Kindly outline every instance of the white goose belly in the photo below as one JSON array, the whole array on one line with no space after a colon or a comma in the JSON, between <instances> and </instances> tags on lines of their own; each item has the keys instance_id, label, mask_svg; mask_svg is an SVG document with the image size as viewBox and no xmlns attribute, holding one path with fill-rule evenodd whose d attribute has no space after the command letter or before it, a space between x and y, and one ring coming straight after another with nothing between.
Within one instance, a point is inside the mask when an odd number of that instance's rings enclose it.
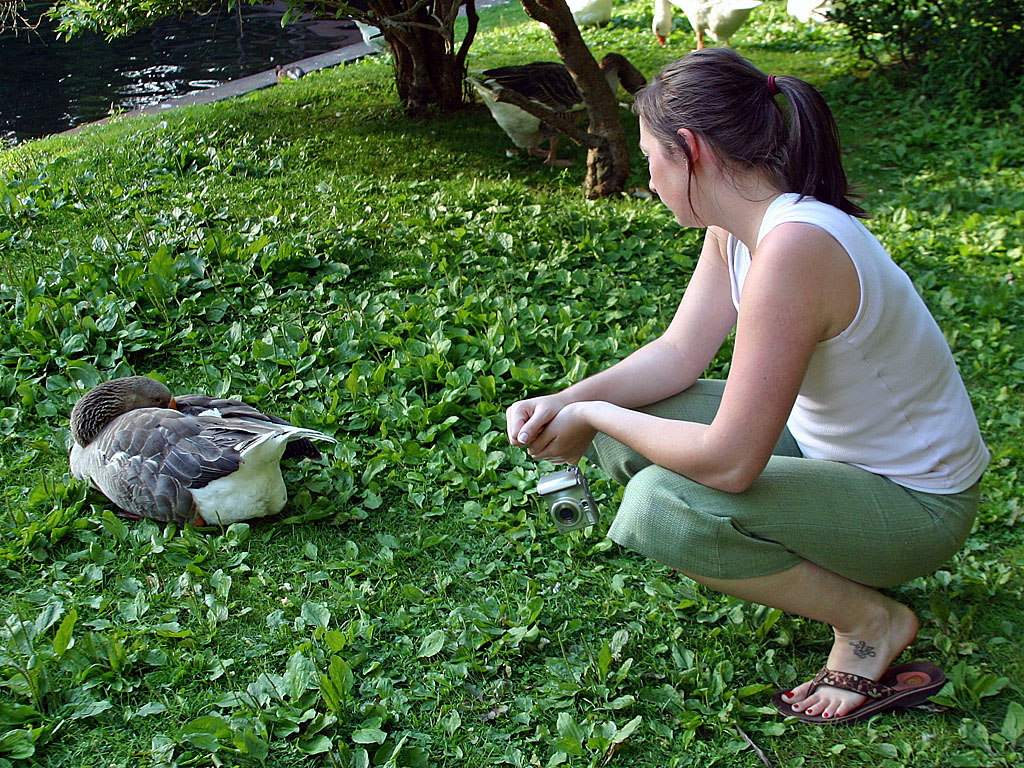
<instances>
[{"instance_id":1,"label":"white goose belly","mask_svg":"<svg viewBox=\"0 0 1024 768\"><path fill-rule=\"evenodd\" d=\"M283 508L287 500L287 493L279 463L287 443L284 435L273 435L259 441L244 451L239 469L229 475L212 481L202 488L193 488L191 492L198 512L206 523L226 526L232 523L274 514Z\"/></svg>"}]
</instances>

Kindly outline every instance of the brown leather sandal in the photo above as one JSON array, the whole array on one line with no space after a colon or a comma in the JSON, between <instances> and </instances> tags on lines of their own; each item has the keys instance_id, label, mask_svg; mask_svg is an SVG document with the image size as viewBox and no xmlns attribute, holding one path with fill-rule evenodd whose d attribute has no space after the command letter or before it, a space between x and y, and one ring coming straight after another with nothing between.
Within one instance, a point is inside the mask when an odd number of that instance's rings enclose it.
<instances>
[{"instance_id":1,"label":"brown leather sandal","mask_svg":"<svg viewBox=\"0 0 1024 768\"><path fill-rule=\"evenodd\" d=\"M841 716L828 718L793 711L790 704L782 698L787 691L778 691L772 697L771 701L781 714L797 718L802 721L817 724L849 723L864 720L876 714L888 711L912 707L923 702L942 688L947 680L939 666L926 662L913 662L890 667L877 682L849 673L830 670L823 667L813 679L811 693L822 684L864 695L869 699L853 711Z\"/></svg>"}]
</instances>

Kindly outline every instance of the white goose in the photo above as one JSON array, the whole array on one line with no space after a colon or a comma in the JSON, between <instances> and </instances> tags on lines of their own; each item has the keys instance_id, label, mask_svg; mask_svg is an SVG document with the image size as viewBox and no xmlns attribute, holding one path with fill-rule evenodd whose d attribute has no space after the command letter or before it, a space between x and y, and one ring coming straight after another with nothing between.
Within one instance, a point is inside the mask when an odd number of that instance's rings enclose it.
<instances>
[{"instance_id":1,"label":"white goose","mask_svg":"<svg viewBox=\"0 0 1024 768\"><path fill-rule=\"evenodd\" d=\"M563 64L554 62L535 62L528 64L503 67L483 71L480 77L470 77L466 79L479 94L495 120L517 147L525 149L531 154L544 158L547 165L568 165L568 161L556 160L558 133L538 118L514 105L496 100L495 93L502 89L515 91L557 112L570 112L584 109L585 104L572 76ZM621 54L609 53L598 63L613 93L621 86L631 94L647 84L643 74ZM538 146L546 140L550 143L546 152Z\"/></svg>"},{"instance_id":2,"label":"white goose","mask_svg":"<svg viewBox=\"0 0 1024 768\"><path fill-rule=\"evenodd\" d=\"M716 41L728 45L732 36L747 20L752 10L762 4L763 0L655 0L652 27L659 42L663 46L672 29L673 5L682 9L697 35L697 50L704 48L704 35L706 31Z\"/></svg>"},{"instance_id":3,"label":"white goose","mask_svg":"<svg viewBox=\"0 0 1024 768\"><path fill-rule=\"evenodd\" d=\"M813 21L820 22L824 22L828 21L828 13L832 8L833 4L831 0L788 0L787 5L787 12L805 24Z\"/></svg>"},{"instance_id":4,"label":"white goose","mask_svg":"<svg viewBox=\"0 0 1024 768\"><path fill-rule=\"evenodd\" d=\"M164 384L142 375L109 380L88 391L75 405L71 414L71 435L74 441L69 459L72 476L88 481L130 517L144 517L166 522L223 525L276 513L284 507L287 495L279 464L282 457L321 457L312 440L336 442L332 437L315 430L297 427L240 402L201 395L188 395L175 399Z\"/></svg>"},{"instance_id":5,"label":"white goose","mask_svg":"<svg viewBox=\"0 0 1024 768\"><path fill-rule=\"evenodd\" d=\"M577 26L603 26L610 21L612 10L613 0L567 0L567 4L572 14Z\"/></svg>"}]
</instances>

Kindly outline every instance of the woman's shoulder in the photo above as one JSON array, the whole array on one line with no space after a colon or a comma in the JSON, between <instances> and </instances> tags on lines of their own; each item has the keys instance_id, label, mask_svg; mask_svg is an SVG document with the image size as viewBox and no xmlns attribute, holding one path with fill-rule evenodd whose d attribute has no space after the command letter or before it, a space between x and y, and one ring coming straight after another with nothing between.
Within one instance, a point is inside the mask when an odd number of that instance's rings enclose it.
<instances>
[{"instance_id":1,"label":"woman's shoulder","mask_svg":"<svg viewBox=\"0 0 1024 768\"><path fill-rule=\"evenodd\" d=\"M841 225L856 222L855 218L832 205L822 202L811 196L802 196L797 193L783 193L774 200L766 211L762 225L762 233L766 232L766 227L771 227L777 224L789 221L803 221L809 223L825 223Z\"/></svg>"},{"instance_id":2,"label":"woman's shoulder","mask_svg":"<svg viewBox=\"0 0 1024 768\"><path fill-rule=\"evenodd\" d=\"M861 254L868 253L884 257L888 255L875 236L855 217L833 206L808 196L802 197L795 193L784 193L772 203L763 218L759 235L759 243L773 230L787 224L806 224L805 230L816 228L838 243L847 254L856 261ZM785 227L790 233L799 232L799 228Z\"/></svg>"}]
</instances>

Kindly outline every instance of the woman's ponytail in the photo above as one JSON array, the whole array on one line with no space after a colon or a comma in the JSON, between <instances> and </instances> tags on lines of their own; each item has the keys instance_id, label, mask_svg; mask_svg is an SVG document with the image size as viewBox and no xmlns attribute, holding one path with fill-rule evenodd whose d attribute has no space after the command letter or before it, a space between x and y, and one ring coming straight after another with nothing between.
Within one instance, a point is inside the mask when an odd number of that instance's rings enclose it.
<instances>
[{"instance_id":1,"label":"woman's ponytail","mask_svg":"<svg viewBox=\"0 0 1024 768\"><path fill-rule=\"evenodd\" d=\"M849 199L851 193L842 162L839 131L831 111L823 98L815 88L801 79L783 76L769 76L769 91L772 85L788 104L788 137L785 143L785 160L780 170L785 189L798 193L802 196L811 196L855 216L866 217L866 212Z\"/></svg>"}]
</instances>

